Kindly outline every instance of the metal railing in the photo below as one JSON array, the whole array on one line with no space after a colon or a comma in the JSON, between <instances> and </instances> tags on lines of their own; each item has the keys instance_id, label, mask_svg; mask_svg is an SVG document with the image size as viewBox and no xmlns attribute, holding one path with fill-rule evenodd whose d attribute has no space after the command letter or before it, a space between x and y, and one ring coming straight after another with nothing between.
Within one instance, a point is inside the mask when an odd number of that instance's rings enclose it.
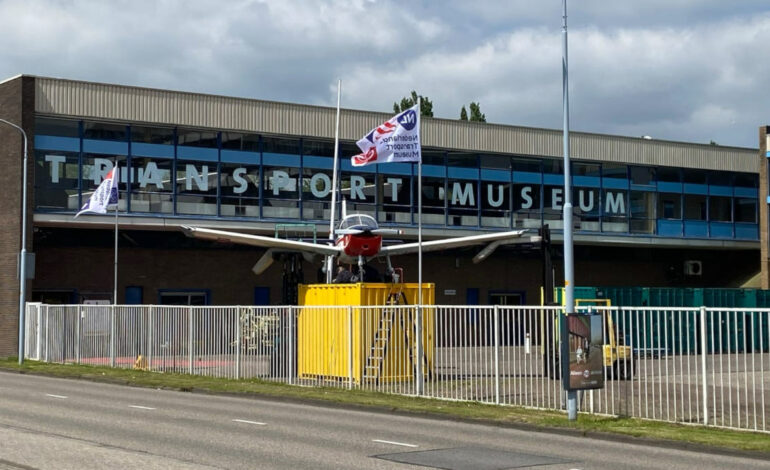
<instances>
[{"instance_id":1,"label":"metal railing","mask_svg":"<svg viewBox=\"0 0 770 470\"><path fill-rule=\"evenodd\" d=\"M558 324L564 313L560 307L516 306L265 307L223 306L48 305L31 303L26 308L26 358L40 361L89 364L242 379L255 378L303 386L327 386L495 404L561 410L565 400L559 369ZM579 313L599 313L604 322L605 388L578 393L578 408L583 412L770 432L770 309L579 307ZM632 352L627 357L619 352L623 347Z\"/></svg>"}]
</instances>

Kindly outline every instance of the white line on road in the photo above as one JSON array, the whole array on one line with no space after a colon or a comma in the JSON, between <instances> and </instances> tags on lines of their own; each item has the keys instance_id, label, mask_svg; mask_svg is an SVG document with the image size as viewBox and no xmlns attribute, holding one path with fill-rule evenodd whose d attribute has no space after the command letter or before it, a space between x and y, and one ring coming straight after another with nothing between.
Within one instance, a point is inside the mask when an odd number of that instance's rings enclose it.
<instances>
[{"instance_id":1,"label":"white line on road","mask_svg":"<svg viewBox=\"0 0 770 470\"><path fill-rule=\"evenodd\" d=\"M46 394L46 396L47 396L59 399L67 399L68 397L66 396L50 394Z\"/></svg>"},{"instance_id":2,"label":"white line on road","mask_svg":"<svg viewBox=\"0 0 770 470\"><path fill-rule=\"evenodd\" d=\"M129 407L137 409L148 410L155 410L156 408L142 406L136 405L129 405Z\"/></svg>"},{"instance_id":3,"label":"white line on road","mask_svg":"<svg viewBox=\"0 0 770 470\"><path fill-rule=\"evenodd\" d=\"M372 441L382 443L395 445L409 447L415 448L420 446L417 445L405 443L402 443L390 441L375 439Z\"/></svg>"},{"instance_id":4,"label":"white line on road","mask_svg":"<svg viewBox=\"0 0 770 470\"><path fill-rule=\"evenodd\" d=\"M262 426L266 425L266 423L253 421L238 419L233 419L232 421L236 422L249 424L262 425Z\"/></svg>"}]
</instances>

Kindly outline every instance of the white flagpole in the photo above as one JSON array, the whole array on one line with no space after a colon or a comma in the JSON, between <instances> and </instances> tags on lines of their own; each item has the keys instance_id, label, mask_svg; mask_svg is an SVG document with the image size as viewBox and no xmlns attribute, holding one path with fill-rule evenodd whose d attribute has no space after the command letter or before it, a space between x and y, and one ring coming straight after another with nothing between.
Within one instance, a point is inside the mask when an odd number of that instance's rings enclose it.
<instances>
[{"instance_id":1,"label":"white flagpole","mask_svg":"<svg viewBox=\"0 0 770 470\"><path fill-rule=\"evenodd\" d=\"M113 304L117 306L117 296L118 274L118 230L119 196L119 190L120 174L116 157L115 164L115 187L118 195L115 207L115 222L114 233L115 237L114 244L114 279L113 300Z\"/></svg>"},{"instance_id":2,"label":"white flagpole","mask_svg":"<svg viewBox=\"0 0 770 470\"><path fill-rule=\"evenodd\" d=\"M329 240L334 243L335 216L337 185L337 176L339 145L339 133L340 111L341 83L341 79L338 79L338 90L336 116L334 151L333 168L332 191L331 202L330 219ZM331 284L333 277L334 256L327 256L326 261L326 282Z\"/></svg>"},{"instance_id":3,"label":"white flagpole","mask_svg":"<svg viewBox=\"0 0 770 470\"><path fill-rule=\"evenodd\" d=\"M418 163L418 304L416 318L416 345L417 349L416 360L416 372L415 376L416 388L416 394L420 396L423 392L423 382L422 359L423 355L422 334L423 291L422 278L422 165L421 152L422 142L420 138L420 157ZM422 99L419 95L417 113L418 137L421 137L421 105Z\"/></svg>"}]
</instances>

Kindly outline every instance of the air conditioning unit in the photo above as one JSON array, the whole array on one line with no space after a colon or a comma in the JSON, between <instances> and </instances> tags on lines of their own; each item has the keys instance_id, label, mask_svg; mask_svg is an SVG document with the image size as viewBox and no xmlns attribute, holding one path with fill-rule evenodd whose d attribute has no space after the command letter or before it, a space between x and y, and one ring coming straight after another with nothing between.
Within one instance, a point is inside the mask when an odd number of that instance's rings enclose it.
<instances>
[{"instance_id":1,"label":"air conditioning unit","mask_svg":"<svg viewBox=\"0 0 770 470\"><path fill-rule=\"evenodd\" d=\"M684 262L684 274L691 276L702 276L702 262L698 260L688 260Z\"/></svg>"}]
</instances>

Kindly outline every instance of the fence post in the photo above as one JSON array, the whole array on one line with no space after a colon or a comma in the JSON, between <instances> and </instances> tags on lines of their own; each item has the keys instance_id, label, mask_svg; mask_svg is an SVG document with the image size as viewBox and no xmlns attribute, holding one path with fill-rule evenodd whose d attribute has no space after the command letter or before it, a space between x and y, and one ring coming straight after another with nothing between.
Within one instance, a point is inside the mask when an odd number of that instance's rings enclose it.
<instances>
[{"instance_id":1,"label":"fence post","mask_svg":"<svg viewBox=\"0 0 770 470\"><path fill-rule=\"evenodd\" d=\"M353 307L348 305L348 380L348 389L353 389Z\"/></svg>"},{"instance_id":2,"label":"fence post","mask_svg":"<svg viewBox=\"0 0 770 470\"><path fill-rule=\"evenodd\" d=\"M702 383L703 405L703 424L708 426L708 414L707 395L708 391L707 386L707 352L708 346L707 339L706 316L706 306L700 306L700 327L701 349L701 361Z\"/></svg>"},{"instance_id":3,"label":"fence post","mask_svg":"<svg viewBox=\"0 0 770 470\"><path fill-rule=\"evenodd\" d=\"M49 326L50 324L49 305L45 305L45 326L46 324L45 331L45 363L49 362Z\"/></svg>"},{"instance_id":4,"label":"fence post","mask_svg":"<svg viewBox=\"0 0 770 470\"><path fill-rule=\"evenodd\" d=\"M241 352L242 344L241 346L242 336L241 313L241 307L237 307L236 310L235 321L236 319L236 370L235 377L238 381L241 377Z\"/></svg>"},{"instance_id":5,"label":"fence post","mask_svg":"<svg viewBox=\"0 0 770 470\"><path fill-rule=\"evenodd\" d=\"M42 357L42 349L41 351L43 338L42 319L42 315L43 305L41 304L37 309L37 330L36 359L39 361Z\"/></svg>"},{"instance_id":6,"label":"fence post","mask_svg":"<svg viewBox=\"0 0 770 470\"><path fill-rule=\"evenodd\" d=\"M80 365L81 355L81 346L80 348L81 340L81 334L83 311L83 307L81 304L78 308L77 316L76 329L76 363Z\"/></svg>"},{"instance_id":7,"label":"fence post","mask_svg":"<svg viewBox=\"0 0 770 470\"><path fill-rule=\"evenodd\" d=\"M115 304L111 305L110 340L110 367L114 368L115 366L115 314L116 316L115 308Z\"/></svg>"},{"instance_id":8,"label":"fence post","mask_svg":"<svg viewBox=\"0 0 770 470\"><path fill-rule=\"evenodd\" d=\"M152 365L153 337L152 333L153 333L154 322L153 318L154 314L154 308L152 304L149 307L148 329L148 333L147 337L148 339L147 362L147 369L151 370Z\"/></svg>"},{"instance_id":9,"label":"fence post","mask_svg":"<svg viewBox=\"0 0 770 470\"><path fill-rule=\"evenodd\" d=\"M192 375L193 373L193 308L191 305L188 309L188 373Z\"/></svg>"},{"instance_id":10,"label":"fence post","mask_svg":"<svg viewBox=\"0 0 770 470\"><path fill-rule=\"evenodd\" d=\"M414 330L416 334L415 343L416 352L414 361L415 371L415 392L417 396L422 396L424 392L424 385L422 365L423 353L423 345L422 341L423 329L422 315L423 311L422 305L418 305L416 309L415 322L415 326ZM422 290L422 285L418 287Z\"/></svg>"},{"instance_id":11,"label":"fence post","mask_svg":"<svg viewBox=\"0 0 770 470\"><path fill-rule=\"evenodd\" d=\"M500 405L500 391L499 358L499 306L495 304L494 309L494 363L495 385L495 403Z\"/></svg>"},{"instance_id":12,"label":"fence post","mask_svg":"<svg viewBox=\"0 0 770 470\"><path fill-rule=\"evenodd\" d=\"M293 379L295 374L294 369L295 361L298 356L294 343L294 333L296 326L294 310L294 306L288 306L288 322L289 326L288 339L289 349L288 383L292 385L294 381Z\"/></svg>"}]
</instances>

